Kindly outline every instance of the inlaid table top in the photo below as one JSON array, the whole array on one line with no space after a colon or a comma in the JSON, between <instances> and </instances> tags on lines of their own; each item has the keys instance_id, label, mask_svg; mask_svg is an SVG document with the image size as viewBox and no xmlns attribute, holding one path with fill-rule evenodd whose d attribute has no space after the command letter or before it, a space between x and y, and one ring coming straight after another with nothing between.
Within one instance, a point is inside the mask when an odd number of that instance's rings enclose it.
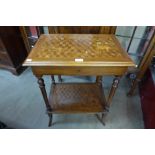
<instances>
[{"instance_id":1,"label":"inlaid table top","mask_svg":"<svg viewBox=\"0 0 155 155\"><path fill-rule=\"evenodd\" d=\"M44 34L42 35L41 35L37 42L31 51L28 57L24 63L24 66L91 66L135 66L135 65L128 55L126 51L124 51L119 42L115 36L116 35L100 34L47 34L49 35Z\"/></svg>"}]
</instances>

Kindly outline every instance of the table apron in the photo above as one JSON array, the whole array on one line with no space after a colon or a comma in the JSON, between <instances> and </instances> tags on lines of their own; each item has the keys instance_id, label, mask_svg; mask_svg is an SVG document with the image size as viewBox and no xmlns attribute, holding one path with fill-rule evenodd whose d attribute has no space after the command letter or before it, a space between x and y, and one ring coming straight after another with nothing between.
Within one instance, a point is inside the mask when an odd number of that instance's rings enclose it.
<instances>
[{"instance_id":1,"label":"table apron","mask_svg":"<svg viewBox=\"0 0 155 155\"><path fill-rule=\"evenodd\" d=\"M118 67L120 66L115 67L111 66L105 67L68 67L52 66L34 66L33 65L32 70L34 74L34 75L38 76L47 75L116 75L120 76L124 74L125 74L126 70L127 72L128 67Z\"/></svg>"}]
</instances>

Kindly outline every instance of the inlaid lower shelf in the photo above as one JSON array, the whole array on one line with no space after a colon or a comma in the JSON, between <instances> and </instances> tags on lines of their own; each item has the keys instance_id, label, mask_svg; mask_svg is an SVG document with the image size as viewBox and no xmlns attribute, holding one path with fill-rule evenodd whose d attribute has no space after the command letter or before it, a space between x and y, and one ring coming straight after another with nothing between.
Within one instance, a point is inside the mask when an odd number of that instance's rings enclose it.
<instances>
[{"instance_id":1,"label":"inlaid lower shelf","mask_svg":"<svg viewBox=\"0 0 155 155\"><path fill-rule=\"evenodd\" d=\"M51 89L49 100L49 102L52 108L52 113L82 113L89 112L87 113L103 112L106 104L105 105L104 93L102 87L103 86L96 83L55 83L57 84L52 84Z\"/></svg>"}]
</instances>

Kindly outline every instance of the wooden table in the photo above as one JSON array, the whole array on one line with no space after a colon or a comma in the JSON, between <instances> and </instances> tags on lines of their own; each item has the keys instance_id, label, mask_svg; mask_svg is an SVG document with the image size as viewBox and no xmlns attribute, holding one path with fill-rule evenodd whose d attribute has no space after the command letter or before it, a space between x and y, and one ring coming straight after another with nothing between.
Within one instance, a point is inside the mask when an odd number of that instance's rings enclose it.
<instances>
[{"instance_id":1,"label":"wooden table","mask_svg":"<svg viewBox=\"0 0 155 155\"><path fill-rule=\"evenodd\" d=\"M23 65L26 66L31 66L33 73L38 79L38 83L43 96L44 101L46 106L49 117L49 127L52 123L52 114L57 113L102 113L102 117L98 119L103 123L103 119L104 113L108 111L111 101L119 82L121 76L125 74L129 66L136 66L124 50L121 47L118 41L114 35L94 34L52 34L48 35L42 34L39 39L30 53L28 57L25 61ZM54 75L95 75L98 77L94 83L56 83L54 79ZM102 83L102 75L113 75L115 76L107 101L105 98ZM43 78L41 77L44 75L51 75L52 79L51 91L49 97L47 95Z\"/></svg>"}]
</instances>

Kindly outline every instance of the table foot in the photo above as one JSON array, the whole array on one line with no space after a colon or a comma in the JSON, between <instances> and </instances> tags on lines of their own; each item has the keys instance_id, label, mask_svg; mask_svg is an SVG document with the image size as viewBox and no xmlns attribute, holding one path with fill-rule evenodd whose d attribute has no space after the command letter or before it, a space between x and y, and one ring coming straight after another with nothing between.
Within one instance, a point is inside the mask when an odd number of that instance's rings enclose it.
<instances>
[{"instance_id":1,"label":"table foot","mask_svg":"<svg viewBox=\"0 0 155 155\"><path fill-rule=\"evenodd\" d=\"M101 118L102 122L106 122L106 118L109 112L109 107L105 107L105 109L103 113L101 114Z\"/></svg>"},{"instance_id":2,"label":"table foot","mask_svg":"<svg viewBox=\"0 0 155 155\"><path fill-rule=\"evenodd\" d=\"M48 114L49 116L49 122L48 127L52 126L52 122L53 116L52 114Z\"/></svg>"},{"instance_id":3,"label":"table foot","mask_svg":"<svg viewBox=\"0 0 155 155\"><path fill-rule=\"evenodd\" d=\"M97 114L95 114L95 115L99 121L100 121L103 126L105 126L105 123L102 117L101 117Z\"/></svg>"}]
</instances>

